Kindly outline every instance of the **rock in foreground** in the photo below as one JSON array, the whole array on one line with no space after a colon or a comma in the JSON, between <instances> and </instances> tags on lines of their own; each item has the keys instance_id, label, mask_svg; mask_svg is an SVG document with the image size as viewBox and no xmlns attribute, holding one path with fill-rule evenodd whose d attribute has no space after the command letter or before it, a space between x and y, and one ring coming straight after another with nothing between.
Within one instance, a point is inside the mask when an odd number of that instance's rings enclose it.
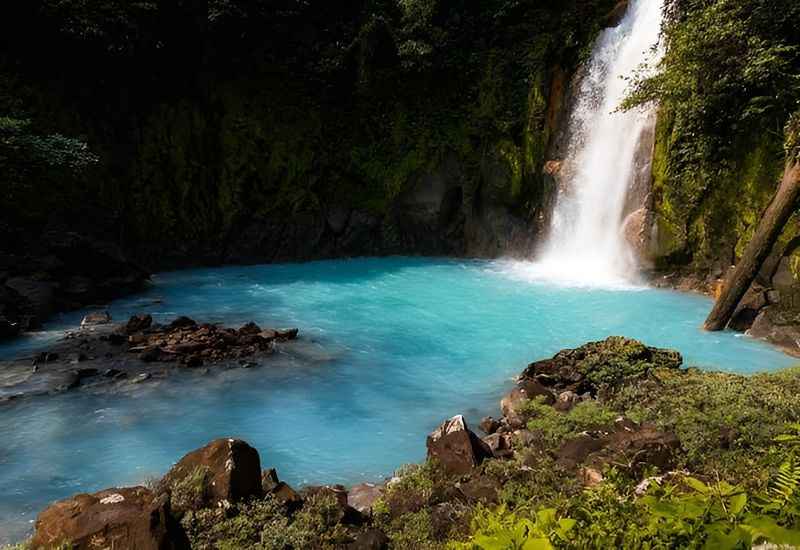
<instances>
[{"instance_id":1,"label":"rock in foreground","mask_svg":"<svg viewBox=\"0 0 800 550\"><path fill-rule=\"evenodd\" d=\"M258 452L246 442L236 439L218 439L201 448L186 455L170 470L160 483L161 490L169 496L172 512L179 517L186 511L214 507L225 507L263 494L261 465Z\"/></svg>"},{"instance_id":2,"label":"rock in foreground","mask_svg":"<svg viewBox=\"0 0 800 550\"><path fill-rule=\"evenodd\" d=\"M453 474L464 474L468 473L485 459L492 456L491 449L469 429L462 415L458 415L446 421L438 428L428 436L427 441L428 457L438 460L446 471Z\"/></svg>"},{"instance_id":3,"label":"rock in foreground","mask_svg":"<svg viewBox=\"0 0 800 550\"><path fill-rule=\"evenodd\" d=\"M178 527L171 518L167 499L157 497L150 491L142 487L129 488L109 489L93 494L81 494L53 504L40 514L35 525L35 534L30 543L31 549L43 549L60 548L64 545L75 550L95 550L101 548L113 548L143 550L170 550L188 547Z\"/></svg>"}]
</instances>

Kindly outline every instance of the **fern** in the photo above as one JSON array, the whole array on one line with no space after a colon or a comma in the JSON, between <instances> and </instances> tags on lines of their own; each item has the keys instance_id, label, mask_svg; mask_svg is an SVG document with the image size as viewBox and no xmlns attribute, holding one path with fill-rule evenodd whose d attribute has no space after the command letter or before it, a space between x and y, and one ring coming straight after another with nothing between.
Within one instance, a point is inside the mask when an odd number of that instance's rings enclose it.
<instances>
[{"instance_id":1,"label":"fern","mask_svg":"<svg viewBox=\"0 0 800 550\"><path fill-rule=\"evenodd\" d=\"M796 457L792 456L779 466L777 473L772 481L770 488L770 494L773 500L782 506L794 503L796 504L800 498L800 463Z\"/></svg>"}]
</instances>

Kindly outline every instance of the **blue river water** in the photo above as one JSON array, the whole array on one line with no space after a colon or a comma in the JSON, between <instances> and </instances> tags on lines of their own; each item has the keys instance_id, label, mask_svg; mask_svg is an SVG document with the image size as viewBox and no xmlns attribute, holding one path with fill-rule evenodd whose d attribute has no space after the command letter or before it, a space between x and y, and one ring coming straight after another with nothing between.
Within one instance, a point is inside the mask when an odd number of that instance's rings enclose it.
<instances>
[{"instance_id":1,"label":"blue river water","mask_svg":"<svg viewBox=\"0 0 800 550\"><path fill-rule=\"evenodd\" d=\"M162 322L179 315L236 326L252 320L264 326L300 327L302 340L286 347L259 368L212 371L208 375L186 372L132 394L91 396L79 391L0 406L0 544L20 539L28 533L37 512L53 500L116 485L134 484L163 474L183 454L217 437L241 437L259 449L263 467L277 467L280 478L294 485L313 483L351 483L384 478L402 464L424 459L426 434L445 418L463 412L472 423L487 414L497 414L499 399L526 364L568 347L618 334L638 338L648 344L679 349L689 365L746 374L793 366L795 360L756 340L730 333L705 333L699 328L712 303L705 297L644 288L581 288L560 286L527 277L526 265L518 262L404 258L342 260L297 264L191 270L157 275L148 291L110 304L109 310L117 321L146 311ZM36 350L77 325L83 312L75 312L50 323L46 332L0 346L0 359Z\"/></svg>"}]
</instances>

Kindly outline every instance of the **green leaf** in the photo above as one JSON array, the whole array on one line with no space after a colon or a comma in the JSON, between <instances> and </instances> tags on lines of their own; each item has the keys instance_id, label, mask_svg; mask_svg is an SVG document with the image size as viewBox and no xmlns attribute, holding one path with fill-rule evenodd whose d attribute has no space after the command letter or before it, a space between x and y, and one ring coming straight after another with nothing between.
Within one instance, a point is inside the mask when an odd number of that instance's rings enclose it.
<instances>
[{"instance_id":1,"label":"green leaf","mask_svg":"<svg viewBox=\"0 0 800 550\"><path fill-rule=\"evenodd\" d=\"M522 547L522 550L551 550L554 548L547 538L528 538Z\"/></svg>"},{"instance_id":2,"label":"green leaf","mask_svg":"<svg viewBox=\"0 0 800 550\"><path fill-rule=\"evenodd\" d=\"M741 493L731 497L730 502L729 510L732 515L738 515L745 507L747 503L748 498L746 493Z\"/></svg>"},{"instance_id":3,"label":"green leaf","mask_svg":"<svg viewBox=\"0 0 800 550\"><path fill-rule=\"evenodd\" d=\"M706 484L699 480L692 477L688 476L683 479L691 488L700 493L706 495L710 492L709 488Z\"/></svg>"},{"instance_id":4,"label":"green leaf","mask_svg":"<svg viewBox=\"0 0 800 550\"><path fill-rule=\"evenodd\" d=\"M761 516L750 516L742 527L751 533L754 542L758 542L765 541L780 545L785 545L800 546L800 531L787 529L778 525L772 518Z\"/></svg>"}]
</instances>

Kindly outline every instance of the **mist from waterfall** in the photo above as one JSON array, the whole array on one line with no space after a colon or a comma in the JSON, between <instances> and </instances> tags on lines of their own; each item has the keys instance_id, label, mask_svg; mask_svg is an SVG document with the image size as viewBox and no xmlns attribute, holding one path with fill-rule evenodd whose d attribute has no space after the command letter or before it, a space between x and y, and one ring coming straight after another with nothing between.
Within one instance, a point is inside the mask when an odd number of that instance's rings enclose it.
<instances>
[{"instance_id":1,"label":"mist from waterfall","mask_svg":"<svg viewBox=\"0 0 800 550\"><path fill-rule=\"evenodd\" d=\"M626 112L617 111L630 85L625 81L646 63L651 66L661 54L658 44L662 19L663 0L632 0L627 13L618 26L604 30L598 38L575 99L568 125L569 144L557 178L560 184L550 234L535 263L528 266L529 275L563 284L585 286L624 286L636 281L637 261L634 252L624 236L622 229L629 191L641 177L650 178L650 154L646 161L645 174L636 164L637 152L648 136L652 137L655 116L652 109L636 109Z\"/></svg>"}]
</instances>

